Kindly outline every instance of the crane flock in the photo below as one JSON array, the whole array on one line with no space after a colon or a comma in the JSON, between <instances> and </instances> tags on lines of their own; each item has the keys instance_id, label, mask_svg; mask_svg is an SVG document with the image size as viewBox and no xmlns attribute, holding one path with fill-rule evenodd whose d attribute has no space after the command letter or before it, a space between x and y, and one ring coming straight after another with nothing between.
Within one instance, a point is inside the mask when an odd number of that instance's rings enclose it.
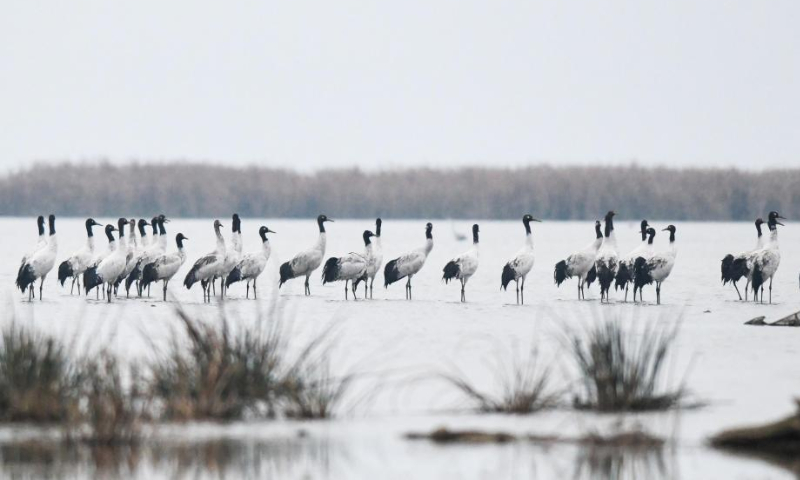
<instances>
[{"instance_id":1,"label":"crane flock","mask_svg":"<svg viewBox=\"0 0 800 480\"><path fill-rule=\"evenodd\" d=\"M92 218L85 220L86 243L58 266L58 282L63 286L71 278L70 295L74 294L75 285L87 295L95 288L98 300L101 292L109 303L123 281L127 297L133 284L137 296L149 295L150 284L162 281L162 300L167 301L168 284L188 259L183 243L189 239L180 232L175 237L176 251L167 253L166 215L160 214L148 220L119 217L116 225L108 224L103 228L108 244L106 249L96 247L93 227L103 226ZM603 221L596 221L594 227L595 238L586 247L569 255L554 266L554 282L558 287L572 277L577 277L578 300L585 300L585 289L596 280L600 286L601 302L608 303L612 284L615 290L623 290L626 303L629 286L633 284L633 302L643 302L642 289L655 283L656 303L661 304L661 287L671 274L677 258L676 227L672 224L661 230L669 235L667 248L657 250L654 244L656 231L645 218L640 224L640 244L623 256L619 255L614 228L615 211L608 211ZM367 229L362 233L363 249L325 260L327 235L325 224L334 220L320 214L316 220L319 233L313 246L297 254L279 267L278 288L291 279L304 277L304 294L311 295L310 276L322 265L322 284L343 281L346 301L351 291L356 300L358 284L364 282L364 298L373 299L373 283L383 264L382 220L377 218L374 233ZM266 234L276 232L262 225L258 231L262 247L243 255L242 222L238 214L232 214L230 242L226 243L221 220L214 220L215 249L196 260L182 283L189 291L197 282L201 284L204 302L209 302L216 293L215 281L220 281L220 298L224 298L230 286L238 282L246 282L246 299L252 283L253 299L257 299L257 281L264 271L272 251ZM742 301L737 282L746 279L745 302L749 299L748 291L752 288L754 301L764 302L765 286L769 291L768 302L772 302L772 281L780 263L778 232L783 216L772 210L765 223L760 217L755 222L757 236L755 249L727 255L721 261L721 277L723 285L731 283ZM39 280L39 298L42 299L45 278L54 267L58 251L54 214L47 218L48 232L43 215L36 218L38 237L34 246L22 259L15 284L31 300L35 299L34 285ZM383 268L385 287L404 279L406 300L412 300L412 278L422 270L434 245L432 223L426 223L424 245L387 262ZM523 246L501 269L501 289L505 290L511 282L516 282L516 304L524 304L524 287L526 278L533 268L535 256L531 222L542 222L526 213L522 218L525 234ZM444 266L442 280L446 283L456 279L460 284L460 302L466 302L466 285L479 267L479 224L472 226L473 242L469 249L451 260ZM766 222L770 237L765 239L761 229ZM151 227L153 235L147 236L147 226Z\"/></svg>"}]
</instances>

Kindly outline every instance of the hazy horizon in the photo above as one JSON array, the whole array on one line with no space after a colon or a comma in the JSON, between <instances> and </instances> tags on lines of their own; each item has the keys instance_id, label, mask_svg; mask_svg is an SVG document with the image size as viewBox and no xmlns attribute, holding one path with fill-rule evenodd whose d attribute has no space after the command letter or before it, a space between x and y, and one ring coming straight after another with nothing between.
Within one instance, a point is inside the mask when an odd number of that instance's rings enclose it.
<instances>
[{"instance_id":1,"label":"hazy horizon","mask_svg":"<svg viewBox=\"0 0 800 480\"><path fill-rule=\"evenodd\" d=\"M141 2L102 2L97 0L77 3L12 1L4 5L0 24L0 173L40 162L109 160L114 163L178 159L311 170L353 167L368 169L427 166L625 165L687 167L783 168L800 163L800 48L795 27L800 23L800 2L711 1L566 3L413 1L400 3L322 2L219 4L209 1Z\"/></svg>"}]
</instances>

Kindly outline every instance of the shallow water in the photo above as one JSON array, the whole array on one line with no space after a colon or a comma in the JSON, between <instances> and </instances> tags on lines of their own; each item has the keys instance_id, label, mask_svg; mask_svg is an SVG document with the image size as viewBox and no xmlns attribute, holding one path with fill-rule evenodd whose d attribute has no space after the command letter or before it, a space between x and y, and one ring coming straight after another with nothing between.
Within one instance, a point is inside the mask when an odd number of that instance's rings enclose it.
<instances>
[{"instance_id":1,"label":"shallow water","mask_svg":"<svg viewBox=\"0 0 800 480\"><path fill-rule=\"evenodd\" d=\"M153 478L274 475L289 478L487 478L554 477L587 478L614 476L606 469L622 468L623 478L793 478L789 472L757 459L730 456L705 447L706 437L724 428L778 418L794 410L792 398L800 393L800 329L749 327L741 323L759 314L771 321L798 310L799 230L791 224L780 231L782 262L775 279L772 306L738 302L734 289L719 285L719 263L724 254L749 249L755 244L754 227L743 223L676 223L679 252L676 267L662 288L662 306L653 305L654 288L645 288L645 305L624 304L620 292L612 292L612 305L599 305L597 285L587 291L587 302L577 302L575 280L556 288L551 278L554 263L593 240L593 222L547 222L534 225L537 262L526 286L526 306L517 307L514 293L499 290L501 267L521 246L525 232L519 222L481 222L481 266L467 286L467 305L459 304L459 286L440 282L442 266L470 244L456 241L453 232L469 233L467 222L434 221L435 246L424 269L413 279L414 302L405 302L402 282L384 289L377 279L373 301L344 302L343 284L321 286L318 273L311 278L312 297L303 297L302 279L276 289L277 265L316 239L314 221L277 219L263 221L243 220L245 251L260 247L256 228L263 223L279 233L270 236L274 253L259 283L259 301L244 300L244 285L232 287L225 307L237 321L248 322L268 309L276 297L298 345L334 325L334 367L340 373L361 372L342 419L331 422L252 422L229 425L182 425L163 428L151 442L168 446L140 450L121 472L79 452L22 453L9 442L39 434L31 428L0 428L2 468L21 478L38 476L43 459L51 458L49 477L90 477L102 467L105 474ZM470 414L457 392L433 378L436 373L459 370L484 389L496 391L498 365L526 355L533 346L556 370L560 387L574 387L573 368L564 352L567 335L614 316L641 334L646 324L681 324L668 380L674 385L684 381L694 400L709 403L704 408L682 412L624 416L625 425L640 423L654 433L677 440L660 459L607 457L572 446L539 447L528 444L481 446L439 446L402 439L403 433L445 426L525 433L575 435L609 428L623 417L557 410L525 417ZM160 288L153 288L151 299L116 299L113 304L75 296L56 284L54 271L45 284L45 300L29 303L12 287L19 259L35 241L35 222L31 219L3 218L2 231L15 233L0 248L0 289L17 319L71 340L77 335L80 349L109 347L126 359L151 355L150 343L162 344L175 324L171 303L160 302ZM213 320L218 304L203 305L199 287L187 292L180 284L192 261L214 248L211 220L174 220L166 226L172 238L179 230L191 239L186 244L189 259L170 287L170 295L192 312ZM386 221L382 227L385 261L424 243L424 221ZM375 227L366 221L342 220L328 225L328 254L337 255L362 249L361 231ZM85 238L82 219L59 219L59 262L82 245ZM638 244L638 223L618 222L617 233L621 254ZM668 237L659 231L656 248L666 248ZM192 460L200 450L208 461ZM660 230L669 222L653 222Z\"/></svg>"}]
</instances>

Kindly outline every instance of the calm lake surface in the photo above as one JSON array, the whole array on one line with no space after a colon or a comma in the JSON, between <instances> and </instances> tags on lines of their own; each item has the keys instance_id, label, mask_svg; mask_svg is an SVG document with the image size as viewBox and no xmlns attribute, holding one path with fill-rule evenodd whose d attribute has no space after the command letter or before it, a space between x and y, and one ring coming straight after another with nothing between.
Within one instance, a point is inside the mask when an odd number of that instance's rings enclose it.
<instances>
[{"instance_id":1,"label":"calm lake surface","mask_svg":"<svg viewBox=\"0 0 800 480\"><path fill-rule=\"evenodd\" d=\"M454 232L468 234L471 222L433 221L435 246L423 270L413 279L414 302L405 302L402 282L384 289L380 274L372 301L344 302L343 283L321 286L320 271L311 276L312 297L303 297L302 279L292 281L277 291L277 266L298 251L312 245L318 234L314 220L243 219L245 251L261 248L257 228L263 224L279 233L270 235L273 254L259 282L259 301L244 300L244 284L233 286L223 307L236 322L253 322L275 303L298 348L327 328L333 328L332 366L338 374L361 373L338 419L324 422L252 421L230 424L185 424L160 427L139 451L102 457L77 449L55 448L43 440L49 433L28 426L0 427L0 469L15 478L92 478L96 476L147 478L418 478L427 479L454 478L794 478L792 473L758 459L734 456L707 448L705 439L722 429L776 419L794 411L793 398L800 395L800 329L750 327L741 324L761 314L771 321L799 310L800 228L790 222L780 230L782 261L774 283L772 306L738 302L734 289L720 285L719 265L723 255L751 249L755 244L755 228L749 223L651 222L659 230L672 223L677 226L678 259L672 274L662 288L662 305L656 307L654 287L645 288L645 305L623 304L621 292L612 292L612 304L600 306L597 284L588 289L586 302L577 301L575 279L557 289L552 278L554 264L593 240L593 222L546 222L533 225L537 262L526 283L526 306L515 306L515 293L499 290L501 268L525 240L521 222L481 221L481 266L467 286L467 305L459 302L459 286L441 282L441 271L447 261L470 246L455 239ZM485 390L498 391L498 371L535 348L543 362L554 366L558 388L575 388L574 366L566 353L566 339L600 321L617 318L639 335L652 323L680 326L666 381L674 385L685 382L692 399L708 404L703 408L677 412L621 416L581 413L565 408L529 416L478 415L470 412L459 393L435 378L437 373L460 371ZM76 342L81 350L109 347L125 360L151 357L151 344L164 345L176 323L173 309L176 301L197 316L213 321L219 317L219 302L204 306L199 285L188 292L181 283L195 259L214 249L213 220L174 220L166 225L170 236L184 232L188 260L171 285L172 302L162 303L159 285L148 299L115 299L113 304L71 295L57 284L55 269L45 283L44 301L29 302L13 285L20 258L36 241L35 219L1 218L0 291L7 304L3 322L15 320ZM609 429L620 421L627 426L641 425L653 433L676 441L656 458L597 452L573 446L539 447L531 444L438 446L402 438L406 432L426 432L441 426L537 434L579 435ZM385 220L383 226L384 262L423 244L425 221ZM328 225L328 256L362 250L361 231L375 228L368 220L340 220ZM58 220L59 263L86 242L82 218ZM621 255L638 245L638 222L618 222L616 231ZM667 232L658 232L656 249L667 248ZM97 246L105 249L105 239L98 229ZM18 446L22 440L37 442L36 448ZM230 221L222 218L228 239Z\"/></svg>"}]
</instances>

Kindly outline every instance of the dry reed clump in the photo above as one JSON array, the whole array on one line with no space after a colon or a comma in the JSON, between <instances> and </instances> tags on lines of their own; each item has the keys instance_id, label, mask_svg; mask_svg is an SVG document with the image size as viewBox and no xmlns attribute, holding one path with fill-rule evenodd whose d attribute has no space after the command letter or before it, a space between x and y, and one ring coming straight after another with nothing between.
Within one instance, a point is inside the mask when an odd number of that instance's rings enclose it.
<instances>
[{"instance_id":1,"label":"dry reed clump","mask_svg":"<svg viewBox=\"0 0 800 480\"><path fill-rule=\"evenodd\" d=\"M677 328L670 330L664 327L647 326L639 337L633 332L624 330L619 321L607 321L597 325L586 332L585 338L574 334L571 339L571 355L578 368L581 392L574 397L575 408L607 412L661 410L676 407L685 396L683 388L665 391L662 386L665 362L676 335Z\"/></svg>"},{"instance_id":2,"label":"dry reed clump","mask_svg":"<svg viewBox=\"0 0 800 480\"><path fill-rule=\"evenodd\" d=\"M37 423L59 423L70 440L96 444L132 443L138 440L144 415L144 408L137 389L125 387L123 371L115 358L103 352L75 361L61 341L12 323L2 329L2 342L0 346L0 419L4 421L25 421Z\"/></svg>"},{"instance_id":3,"label":"dry reed clump","mask_svg":"<svg viewBox=\"0 0 800 480\"><path fill-rule=\"evenodd\" d=\"M82 360L78 362L74 379L74 396L79 399L78 415L67 426L67 435L69 439L87 443L98 446L124 445L137 443L141 438L142 425L148 418L147 410L148 404L140 389L138 374L135 368L130 371L130 385L126 387L123 375L123 370L118 360L107 352L101 352L96 355Z\"/></svg>"},{"instance_id":4,"label":"dry reed clump","mask_svg":"<svg viewBox=\"0 0 800 480\"><path fill-rule=\"evenodd\" d=\"M246 330L238 334L230 332L228 319L221 315L221 328L193 320L185 311L178 309L177 314L189 342L188 347L183 346L178 335L173 338L168 352L148 367L150 392L160 407L162 416L171 420L185 420L208 419L229 420L241 418L246 412L275 414L275 393L279 382L278 369L280 363L281 339L276 329L266 333Z\"/></svg>"},{"instance_id":5,"label":"dry reed clump","mask_svg":"<svg viewBox=\"0 0 800 480\"><path fill-rule=\"evenodd\" d=\"M329 375L329 357L323 345L327 332L310 342L294 360L290 360L287 348L288 340L281 328L280 321L271 322L268 330L261 329L261 321L252 327L243 327L232 333L225 311L221 311L218 327L192 319L185 311L179 309L177 313L183 331L188 339L188 346L183 346L180 335L175 335L167 352L148 366L149 390L163 418L171 420L236 420L248 416L306 418L329 418L350 384L350 376L340 381Z\"/></svg>"},{"instance_id":6,"label":"dry reed clump","mask_svg":"<svg viewBox=\"0 0 800 480\"><path fill-rule=\"evenodd\" d=\"M498 367L499 388L500 392L496 394L480 391L462 372L440 374L441 378L461 392L477 411L487 413L527 414L556 406L559 394L553 392L550 386L550 381L552 370L550 366L542 366L536 351L532 350L528 358L515 360L509 368Z\"/></svg>"},{"instance_id":7,"label":"dry reed clump","mask_svg":"<svg viewBox=\"0 0 800 480\"><path fill-rule=\"evenodd\" d=\"M65 347L55 339L32 332L12 322L2 330L2 337L0 345L0 420L7 421L54 422L63 421L73 415L77 406L73 390L73 369Z\"/></svg>"}]
</instances>

